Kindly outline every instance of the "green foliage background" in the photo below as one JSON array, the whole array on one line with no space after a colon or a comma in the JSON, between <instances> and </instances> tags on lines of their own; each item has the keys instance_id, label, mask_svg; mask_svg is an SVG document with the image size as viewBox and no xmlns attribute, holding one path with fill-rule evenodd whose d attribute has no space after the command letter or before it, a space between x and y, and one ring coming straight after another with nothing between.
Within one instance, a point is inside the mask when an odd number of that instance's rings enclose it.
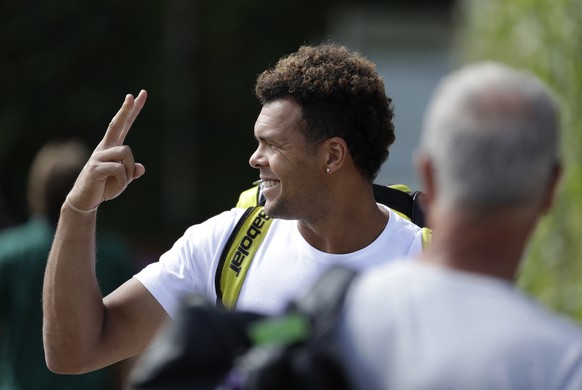
<instances>
[{"instance_id":1,"label":"green foliage background","mask_svg":"<svg viewBox=\"0 0 582 390\"><path fill-rule=\"evenodd\" d=\"M535 234L520 276L520 286L537 296L547 304L582 321L582 128L582 2L574 0L461 0L458 9L457 52L462 63L488 59L501 61L520 68L529 70L540 77L553 89L559 102L562 116L562 135L564 174L553 211L544 219Z\"/></svg>"}]
</instances>

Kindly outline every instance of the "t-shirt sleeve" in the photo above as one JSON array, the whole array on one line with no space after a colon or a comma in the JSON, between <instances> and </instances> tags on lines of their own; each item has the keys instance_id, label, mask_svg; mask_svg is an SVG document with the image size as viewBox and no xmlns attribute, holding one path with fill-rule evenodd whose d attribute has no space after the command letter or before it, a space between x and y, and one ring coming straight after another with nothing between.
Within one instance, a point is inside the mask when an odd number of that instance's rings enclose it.
<instances>
[{"instance_id":1,"label":"t-shirt sleeve","mask_svg":"<svg viewBox=\"0 0 582 390\"><path fill-rule=\"evenodd\" d=\"M415 257L421 254L422 251L424 246L423 241L423 237L422 230L419 230L417 234L415 236L412 242L408 252L407 257Z\"/></svg>"},{"instance_id":2,"label":"t-shirt sleeve","mask_svg":"<svg viewBox=\"0 0 582 390\"><path fill-rule=\"evenodd\" d=\"M390 210L390 217L394 226L394 234L393 239L403 245L408 245L408 248L402 247L403 251L402 256L409 258L418 256L423 251L423 234L421 228L408 220L403 218L392 210Z\"/></svg>"},{"instance_id":3,"label":"t-shirt sleeve","mask_svg":"<svg viewBox=\"0 0 582 390\"><path fill-rule=\"evenodd\" d=\"M234 209L222 213L200 224L194 225L187 229L182 237L175 242L171 249L162 255L158 261L148 265L134 277L142 283L161 305L170 317L174 317L184 296L194 293L200 293L212 300L216 299L214 287L214 275L222 249L236 223L245 209Z\"/></svg>"}]
</instances>

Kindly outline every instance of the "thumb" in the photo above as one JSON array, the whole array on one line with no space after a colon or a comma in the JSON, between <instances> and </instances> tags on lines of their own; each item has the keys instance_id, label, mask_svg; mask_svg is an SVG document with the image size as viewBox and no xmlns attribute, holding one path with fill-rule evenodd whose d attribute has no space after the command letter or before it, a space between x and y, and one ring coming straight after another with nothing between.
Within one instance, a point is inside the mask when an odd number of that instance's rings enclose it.
<instances>
[{"instance_id":1,"label":"thumb","mask_svg":"<svg viewBox=\"0 0 582 390\"><path fill-rule=\"evenodd\" d=\"M142 176L145 172L145 167L140 163L135 163L135 167L133 175L132 180L134 180Z\"/></svg>"}]
</instances>

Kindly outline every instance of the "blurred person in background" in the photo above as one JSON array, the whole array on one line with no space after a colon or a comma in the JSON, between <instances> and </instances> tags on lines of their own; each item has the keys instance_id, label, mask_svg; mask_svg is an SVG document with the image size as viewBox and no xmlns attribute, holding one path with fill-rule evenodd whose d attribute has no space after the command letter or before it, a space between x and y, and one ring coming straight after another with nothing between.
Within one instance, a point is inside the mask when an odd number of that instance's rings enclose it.
<instances>
[{"instance_id":1,"label":"blurred person in background","mask_svg":"<svg viewBox=\"0 0 582 390\"><path fill-rule=\"evenodd\" d=\"M61 205L89 156L89 152L83 144L77 141L49 142L39 150L31 165L28 180L28 200L31 216L26 223L0 232L0 390L68 389L101 390L121 388L123 377L129 368L120 365L85 375L65 376L53 374L46 366L42 341L42 309L41 298L43 279L47 258L55 231ZM128 249L123 243L110 234L100 234L97 237L97 249L100 259L95 270L100 287L105 294L115 289L134 273ZM78 292L70 291L72 295Z\"/></svg>"},{"instance_id":2,"label":"blurred person in background","mask_svg":"<svg viewBox=\"0 0 582 390\"><path fill-rule=\"evenodd\" d=\"M561 171L558 110L552 95L544 85L531 75L500 64L486 62L465 67L445 78L437 89L428 108L417 156L417 168L427 194L426 209L429 224L437 232L430 247L416 260L383 265L358 277L347 295L337 333L343 364L356 388L367 389L526 389L531 390L582 389L582 332L577 325L549 310L517 289L514 284L529 239L539 220L551 207Z\"/></svg>"}]
</instances>

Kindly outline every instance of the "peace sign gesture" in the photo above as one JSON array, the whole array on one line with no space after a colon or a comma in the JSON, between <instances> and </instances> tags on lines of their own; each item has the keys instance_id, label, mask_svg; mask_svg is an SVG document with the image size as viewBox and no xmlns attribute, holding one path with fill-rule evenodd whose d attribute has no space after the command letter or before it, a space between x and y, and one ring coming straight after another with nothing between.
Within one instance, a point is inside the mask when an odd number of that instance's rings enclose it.
<instances>
[{"instance_id":1,"label":"peace sign gesture","mask_svg":"<svg viewBox=\"0 0 582 390\"><path fill-rule=\"evenodd\" d=\"M121 194L132 181L140 177L146 172L143 165L135 162L130 146L124 145L125 139L133 123L144 105L148 94L142 89L136 99L128 93L120 109L113 118L103 138L94 151L79 175L67 198L68 205L77 211L84 212L92 212L98 207L100 203L114 198Z\"/></svg>"}]
</instances>

